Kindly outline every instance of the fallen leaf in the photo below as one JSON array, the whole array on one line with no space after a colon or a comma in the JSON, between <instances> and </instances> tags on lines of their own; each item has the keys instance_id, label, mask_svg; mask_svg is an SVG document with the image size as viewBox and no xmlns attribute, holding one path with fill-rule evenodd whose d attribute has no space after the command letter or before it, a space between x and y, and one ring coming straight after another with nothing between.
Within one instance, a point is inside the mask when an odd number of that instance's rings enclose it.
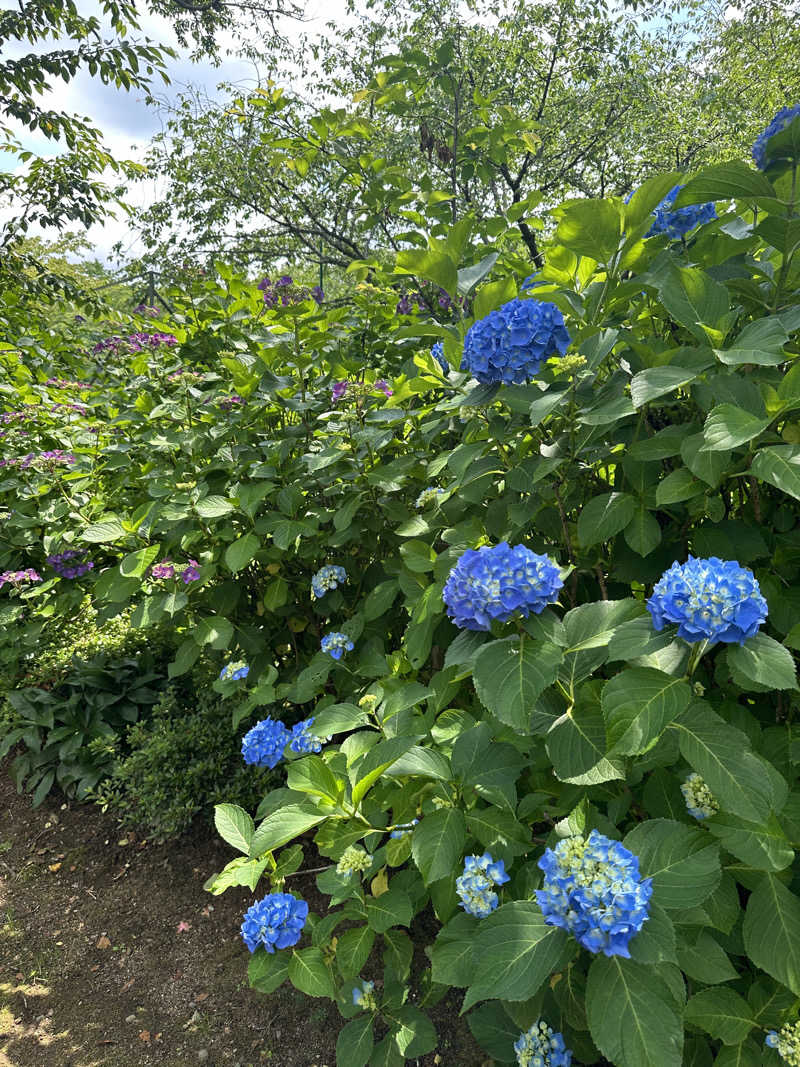
<instances>
[{"instance_id":1,"label":"fallen leaf","mask_svg":"<svg viewBox=\"0 0 800 1067\"><path fill-rule=\"evenodd\" d=\"M194 999L197 1002L202 1002L208 998L210 994L203 992L205 993L200 993L195 996Z\"/></svg>"},{"instance_id":2,"label":"fallen leaf","mask_svg":"<svg viewBox=\"0 0 800 1067\"><path fill-rule=\"evenodd\" d=\"M151 1040L151 1036L150 1031L146 1030L142 1030L138 1036L140 1040L150 1045Z\"/></svg>"},{"instance_id":3,"label":"fallen leaf","mask_svg":"<svg viewBox=\"0 0 800 1067\"><path fill-rule=\"evenodd\" d=\"M111 947L112 943L110 939L105 935L101 935L101 936L96 943L96 948L101 949L107 949Z\"/></svg>"},{"instance_id":4,"label":"fallen leaf","mask_svg":"<svg viewBox=\"0 0 800 1067\"><path fill-rule=\"evenodd\" d=\"M55 873L59 871L62 865L61 861L47 866L50 873Z\"/></svg>"}]
</instances>

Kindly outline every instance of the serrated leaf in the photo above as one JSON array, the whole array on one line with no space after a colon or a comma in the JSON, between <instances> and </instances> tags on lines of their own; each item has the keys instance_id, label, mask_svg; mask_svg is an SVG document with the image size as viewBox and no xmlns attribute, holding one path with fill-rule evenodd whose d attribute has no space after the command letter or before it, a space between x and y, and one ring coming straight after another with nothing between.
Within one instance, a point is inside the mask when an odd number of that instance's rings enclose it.
<instances>
[{"instance_id":1,"label":"serrated leaf","mask_svg":"<svg viewBox=\"0 0 800 1067\"><path fill-rule=\"evenodd\" d=\"M797 689L796 669L792 653L778 642L764 633L757 633L740 645L731 645L727 653L729 665L746 679L758 685L780 690Z\"/></svg>"},{"instance_id":2,"label":"serrated leaf","mask_svg":"<svg viewBox=\"0 0 800 1067\"><path fill-rule=\"evenodd\" d=\"M466 838L466 827L463 811L455 808L442 808L424 817L414 829L412 837L412 856L427 886L451 874L461 859Z\"/></svg>"},{"instance_id":3,"label":"serrated leaf","mask_svg":"<svg viewBox=\"0 0 800 1067\"><path fill-rule=\"evenodd\" d=\"M310 947L297 951L293 951L288 966L288 975L291 982L297 989L309 996L335 998L335 989L331 972L326 963L321 949L314 947Z\"/></svg>"},{"instance_id":4,"label":"serrated leaf","mask_svg":"<svg viewBox=\"0 0 800 1067\"><path fill-rule=\"evenodd\" d=\"M254 557L260 546L260 542L255 534L247 533L230 544L225 551L225 562L232 573L236 573L244 568Z\"/></svg>"},{"instance_id":5,"label":"serrated leaf","mask_svg":"<svg viewBox=\"0 0 800 1067\"><path fill-rule=\"evenodd\" d=\"M641 822L625 836L623 845L638 856L641 874L653 880L654 900L667 909L682 909L701 904L718 886L721 876L718 848L702 831L668 819L654 819Z\"/></svg>"},{"instance_id":6,"label":"serrated leaf","mask_svg":"<svg viewBox=\"0 0 800 1067\"><path fill-rule=\"evenodd\" d=\"M750 1007L743 997L730 988L703 989L690 998L686 1005L685 1012L685 1020L729 1045L737 1045L743 1042L755 1024Z\"/></svg>"},{"instance_id":7,"label":"serrated leaf","mask_svg":"<svg viewBox=\"0 0 800 1067\"><path fill-rule=\"evenodd\" d=\"M502 722L525 734L530 726L530 717L537 699L545 689L555 681L563 655L559 647L548 642L535 641L525 637L512 637L488 643L482 648L475 659L473 674L476 692L484 705Z\"/></svg>"},{"instance_id":8,"label":"serrated leaf","mask_svg":"<svg viewBox=\"0 0 800 1067\"><path fill-rule=\"evenodd\" d=\"M692 698L691 688L686 681L650 668L633 668L622 672L605 684L602 694L602 711L606 726L608 753L612 755L634 755L644 752L660 735L667 725L688 706Z\"/></svg>"},{"instance_id":9,"label":"serrated leaf","mask_svg":"<svg viewBox=\"0 0 800 1067\"><path fill-rule=\"evenodd\" d=\"M224 840L233 847L249 856L251 843L255 830L255 825L252 817L239 806L231 804L217 804L215 808L214 820L217 831Z\"/></svg>"},{"instance_id":10,"label":"serrated leaf","mask_svg":"<svg viewBox=\"0 0 800 1067\"><path fill-rule=\"evenodd\" d=\"M791 990L795 995L800 996L800 899L773 875L766 875L751 894L747 904L742 933L746 952L752 962Z\"/></svg>"},{"instance_id":11,"label":"serrated leaf","mask_svg":"<svg viewBox=\"0 0 800 1067\"><path fill-rule=\"evenodd\" d=\"M375 931L369 926L359 926L346 931L338 937L336 947L336 961L342 975L345 979L354 977L358 975L371 953L375 938Z\"/></svg>"},{"instance_id":12,"label":"serrated leaf","mask_svg":"<svg viewBox=\"0 0 800 1067\"><path fill-rule=\"evenodd\" d=\"M348 1022L339 1032L336 1044L336 1057L337 1067L364 1067L369 1061L374 1045L372 1016L368 1014L362 1014Z\"/></svg>"},{"instance_id":13,"label":"serrated leaf","mask_svg":"<svg viewBox=\"0 0 800 1067\"><path fill-rule=\"evenodd\" d=\"M577 525L578 540L583 547L589 547L609 539L624 529L633 519L636 509L635 497L627 493L615 492L592 498L581 510Z\"/></svg>"},{"instance_id":14,"label":"serrated leaf","mask_svg":"<svg viewBox=\"0 0 800 1067\"><path fill-rule=\"evenodd\" d=\"M270 953L260 947L252 956L248 965L248 980L250 987L262 993L267 994L274 992L288 976L289 966L289 959L287 954L279 952Z\"/></svg>"}]
</instances>

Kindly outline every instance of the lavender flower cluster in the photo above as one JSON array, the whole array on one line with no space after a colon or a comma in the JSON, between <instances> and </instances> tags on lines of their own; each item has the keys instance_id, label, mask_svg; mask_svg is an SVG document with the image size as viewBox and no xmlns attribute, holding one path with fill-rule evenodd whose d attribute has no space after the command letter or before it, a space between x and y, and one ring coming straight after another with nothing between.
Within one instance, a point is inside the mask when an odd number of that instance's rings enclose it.
<instances>
[{"instance_id":1,"label":"lavender flower cluster","mask_svg":"<svg viewBox=\"0 0 800 1067\"><path fill-rule=\"evenodd\" d=\"M257 288L262 291L264 303L267 308L284 307L305 301L311 298L319 305L324 301L324 292L318 284L310 288L295 285L291 276L285 274L273 282L269 277L265 277L258 283Z\"/></svg>"},{"instance_id":2,"label":"lavender flower cluster","mask_svg":"<svg viewBox=\"0 0 800 1067\"><path fill-rule=\"evenodd\" d=\"M177 338L171 334L159 332L150 334L145 332L133 332L125 338L115 335L97 342L91 351L96 354L106 351L116 354L122 352L139 352L147 349L155 350L163 346L171 347L178 344Z\"/></svg>"},{"instance_id":3,"label":"lavender flower cluster","mask_svg":"<svg viewBox=\"0 0 800 1067\"><path fill-rule=\"evenodd\" d=\"M87 558L88 553L84 547L76 549L67 549L61 553L48 556L45 560L59 576L71 579L81 577L94 568L94 562Z\"/></svg>"}]
</instances>

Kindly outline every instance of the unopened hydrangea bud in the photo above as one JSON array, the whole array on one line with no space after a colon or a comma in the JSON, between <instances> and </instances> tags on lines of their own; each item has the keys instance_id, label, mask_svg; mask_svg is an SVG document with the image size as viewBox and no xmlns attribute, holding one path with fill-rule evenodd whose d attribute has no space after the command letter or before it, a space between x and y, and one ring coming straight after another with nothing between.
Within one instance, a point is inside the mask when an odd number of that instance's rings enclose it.
<instances>
[{"instance_id":1,"label":"unopened hydrangea bud","mask_svg":"<svg viewBox=\"0 0 800 1067\"><path fill-rule=\"evenodd\" d=\"M544 1020L538 1020L529 1030L521 1034L514 1047L519 1067L570 1067L572 1060L572 1052L566 1048L562 1034L555 1032Z\"/></svg>"},{"instance_id":2,"label":"unopened hydrangea bud","mask_svg":"<svg viewBox=\"0 0 800 1067\"><path fill-rule=\"evenodd\" d=\"M373 860L372 856L359 846L352 845L345 849L337 864L336 871L340 874L348 875L354 872L362 872L368 870L372 864Z\"/></svg>"},{"instance_id":3,"label":"unopened hydrangea bud","mask_svg":"<svg viewBox=\"0 0 800 1067\"><path fill-rule=\"evenodd\" d=\"M379 702L378 696L374 694L369 693L364 695L359 699L358 704L360 707L364 707L369 710L373 710Z\"/></svg>"},{"instance_id":4,"label":"unopened hydrangea bud","mask_svg":"<svg viewBox=\"0 0 800 1067\"><path fill-rule=\"evenodd\" d=\"M436 487L429 487L420 492L414 505L421 510L430 504L437 505L447 494L447 490Z\"/></svg>"},{"instance_id":5,"label":"unopened hydrangea bud","mask_svg":"<svg viewBox=\"0 0 800 1067\"><path fill-rule=\"evenodd\" d=\"M364 1010L375 1012L377 1009L377 1003L373 992L375 983L371 981L362 980L361 985L353 988L352 993L352 1000L354 1005Z\"/></svg>"},{"instance_id":6,"label":"unopened hydrangea bud","mask_svg":"<svg viewBox=\"0 0 800 1067\"><path fill-rule=\"evenodd\" d=\"M698 820L710 817L719 812L719 805L701 776L693 771L680 786L686 805L688 813Z\"/></svg>"},{"instance_id":7,"label":"unopened hydrangea bud","mask_svg":"<svg viewBox=\"0 0 800 1067\"><path fill-rule=\"evenodd\" d=\"M792 1067L800 1067L800 1020L793 1023L787 1023L778 1031L770 1031L765 1038L765 1044L770 1048L775 1049L784 1061Z\"/></svg>"}]
</instances>

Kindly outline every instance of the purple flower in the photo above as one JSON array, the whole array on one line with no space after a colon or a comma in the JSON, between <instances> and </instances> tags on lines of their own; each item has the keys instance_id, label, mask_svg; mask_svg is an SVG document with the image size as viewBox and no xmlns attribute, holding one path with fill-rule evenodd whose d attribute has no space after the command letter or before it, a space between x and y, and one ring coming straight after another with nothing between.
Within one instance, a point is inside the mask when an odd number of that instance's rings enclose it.
<instances>
[{"instance_id":1,"label":"purple flower","mask_svg":"<svg viewBox=\"0 0 800 1067\"><path fill-rule=\"evenodd\" d=\"M181 575L182 581L186 584L200 579L199 562L193 559L190 559L184 568Z\"/></svg>"},{"instance_id":2,"label":"purple flower","mask_svg":"<svg viewBox=\"0 0 800 1067\"><path fill-rule=\"evenodd\" d=\"M220 407L224 410L230 410L237 406L245 403L244 398L237 394L235 394L221 398L218 402Z\"/></svg>"},{"instance_id":3,"label":"purple flower","mask_svg":"<svg viewBox=\"0 0 800 1067\"><path fill-rule=\"evenodd\" d=\"M374 389L383 392L387 399L393 395L393 391L385 380L381 379L376 381L374 385Z\"/></svg>"},{"instance_id":4,"label":"purple flower","mask_svg":"<svg viewBox=\"0 0 800 1067\"><path fill-rule=\"evenodd\" d=\"M17 589L22 583L29 582L39 582L43 580L38 573L32 568L16 571L6 571L0 574L0 587L7 583L14 585Z\"/></svg>"},{"instance_id":5,"label":"purple flower","mask_svg":"<svg viewBox=\"0 0 800 1067\"><path fill-rule=\"evenodd\" d=\"M343 397L347 390L348 384L347 380L335 382L332 389L332 399L334 403Z\"/></svg>"},{"instance_id":6,"label":"purple flower","mask_svg":"<svg viewBox=\"0 0 800 1067\"><path fill-rule=\"evenodd\" d=\"M46 561L60 577L72 579L83 576L94 568L94 563L86 558L88 551L84 548L68 549L61 553L48 556Z\"/></svg>"},{"instance_id":7,"label":"purple flower","mask_svg":"<svg viewBox=\"0 0 800 1067\"><path fill-rule=\"evenodd\" d=\"M166 559L152 566L150 570L150 577L157 580L164 579L169 579L174 577L175 571L174 566L170 560Z\"/></svg>"}]
</instances>

